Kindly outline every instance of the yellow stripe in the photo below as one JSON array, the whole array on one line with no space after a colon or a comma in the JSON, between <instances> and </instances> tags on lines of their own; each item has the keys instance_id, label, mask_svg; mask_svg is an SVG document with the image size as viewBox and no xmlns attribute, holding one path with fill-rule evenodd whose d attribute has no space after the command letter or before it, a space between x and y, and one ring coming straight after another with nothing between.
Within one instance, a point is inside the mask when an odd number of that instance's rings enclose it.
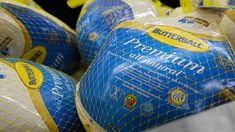
<instances>
[{"instance_id":1,"label":"yellow stripe","mask_svg":"<svg viewBox=\"0 0 235 132\"><path fill-rule=\"evenodd\" d=\"M33 103L37 111L40 115L42 119L45 123L50 131L55 132L59 132L59 129L57 125L54 121L54 120L47 109L46 105L45 105L41 95L40 93L40 89L34 89L28 88L28 91L32 100ZM14 70L15 68L14 64L5 60L1 59L0 58L0 62L1 62L13 68Z\"/></svg>"},{"instance_id":2,"label":"yellow stripe","mask_svg":"<svg viewBox=\"0 0 235 132\"><path fill-rule=\"evenodd\" d=\"M156 25L150 24L145 24L132 21L133 22L124 22L120 24L113 29L114 30L121 28L128 28L137 29L142 31L146 31L148 29L153 26L157 26ZM188 31L182 30L186 32L187 32L196 36L202 39L212 40L219 41L225 41L227 40L225 35L221 36L213 36L202 34L193 33ZM180 30L181 30L183 29L173 27ZM164 26L163 24L162 26ZM165 26L167 26L166 24Z\"/></svg>"},{"instance_id":3,"label":"yellow stripe","mask_svg":"<svg viewBox=\"0 0 235 132\"><path fill-rule=\"evenodd\" d=\"M4 1L0 1L1 2L8 3L19 6L32 10L35 12L36 12L48 18L49 19L53 20L55 22L60 26L64 28L68 31L74 34L75 36L76 34L77 33L63 22L61 21L57 18L43 10L28 6L28 5L23 4L19 2Z\"/></svg>"},{"instance_id":4,"label":"yellow stripe","mask_svg":"<svg viewBox=\"0 0 235 132\"><path fill-rule=\"evenodd\" d=\"M15 2L19 2L23 4L25 4L29 6L31 6L35 8L42 9L37 3L32 0L12 0Z\"/></svg>"},{"instance_id":5,"label":"yellow stripe","mask_svg":"<svg viewBox=\"0 0 235 132\"><path fill-rule=\"evenodd\" d=\"M90 116L86 111L84 107L82 106L79 94L80 85L80 81L77 86L76 99L76 106L79 117L83 125L87 132L103 132L106 130L104 129L100 126L99 126L93 119L91 123L90 119L92 118Z\"/></svg>"},{"instance_id":6,"label":"yellow stripe","mask_svg":"<svg viewBox=\"0 0 235 132\"><path fill-rule=\"evenodd\" d=\"M7 14L8 15L14 20L15 20L15 21L20 27L21 28L24 35L25 40L25 44L24 53L28 51L32 48L32 40L30 35L28 31L21 21L16 18L17 17L12 14L12 13L1 7L0 6L0 10Z\"/></svg>"},{"instance_id":7,"label":"yellow stripe","mask_svg":"<svg viewBox=\"0 0 235 132\"><path fill-rule=\"evenodd\" d=\"M14 69L15 69L15 68L14 64L3 59L0 59L0 63L1 62L9 66Z\"/></svg>"},{"instance_id":8,"label":"yellow stripe","mask_svg":"<svg viewBox=\"0 0 235 132\"><path fill-rule=\"evenodd\" d=\"M80 20L87 11L88 6L92 4L94 1L95 0L89 0L83 5L85 6L83 6L81 11L77 22L81 21Z\"/></svg>"},{"instance_id":9,"label":"yellow stripe","mask_svg":"<svg viewBox=\"0 0 235 132\"><path fill-rule=\"evenodd\" d=\"M45 104L44 103L44 102L40 93L40 89L43 84L43 81L41 84L39 81L40 86L35 89L36 88L32 88L28 87L25 85L28 89L28 91L32 100L33 103L37 111L40 115L42 119L45 123L50 131L56 132L60 132L59 131L57 124L54 121L54 120L48 110ZM24 82L24 80L22 80L22 78L20 74L18 72L16 68L16 71L19 75L21 80ZM44 81L44 76L41 72L42 75L40 80ZM16 62L15 65L19 63L22 63L20 62ZM31 65L29 65L33 67L35 66ZM37 69L39 70L38 67Z\"/></svg>"},{"instance_id":10,"label":"yellow stripe","mask_svg":"<svg viewBox=\"0 0 235 132\"><path fill-rule=\"evenodd\" d=\"M235 22L235 10L231 9L227 11L226 15L234 22Z\"/></svg>"},{"instance_id":11,"label":"yellow stripe","mask_svg":"<svg viewBox=\"0 0 235 132\"><path fill-rule=\"evenodd\" d=\"M46 105L45 105L41 95L40 93L40 89L34 89L28 88L28 91L32 100L33 103L37 111L40 115L42 119L45 123L50 131L55 132L59 132L59 129L57 125L54 121L54 120L47 109ZM14 64L5 60L1 59L0 58L0 62L1 62L13 68L14 70L15 68Z\"/></svg>"},{"instance_id":12,"label":"yellow stripe","mask_svg":"<svg viewBox=\"0 0 235 132\"><path fill-rule=\"evenodd\" d=\"M120 24L113 29L114 30L121 28L126 28L137 29L143 31L145 31L149 28L155 25L151 24L145 24L137 22L131 21L129 22L124 22Z\"/></svg>"},{"instance_id":13,"label":"yellow stripe","mask_svg":"<svg viewBox=\"0 0 235 132\"><path fill-rule=\"evenodd\" d=\"M46 124L50 131L55 132L59 132L59 129L57 125L54 121L52 117L47 109L46 105L45 107L44 101L43 101L39 90L41 89L32 89L28 88L28 91L31 97L32 101L33 102L35 107L40 115L42 119L45 123Z\"/></svg>"}]
</instances>

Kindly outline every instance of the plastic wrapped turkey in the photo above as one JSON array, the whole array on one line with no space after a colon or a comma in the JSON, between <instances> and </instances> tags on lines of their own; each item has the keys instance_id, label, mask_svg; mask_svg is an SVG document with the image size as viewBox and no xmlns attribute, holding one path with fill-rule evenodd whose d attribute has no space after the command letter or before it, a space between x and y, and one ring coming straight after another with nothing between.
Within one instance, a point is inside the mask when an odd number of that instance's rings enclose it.
<instances>
[{"instance_id":1,"label":"plastic wrapped turkey","mask_svg":"<svg viewBox=\"0 0 235 132\"><path fill-rule=\"evenodd\" d=\"M80 118L87 130L94 131L102 131L106 130L119 131L139 131L153 129L161 125L177 119L201 112L225 103L234 100L235 86L235 59L234 52L226 37L219 28L224 13L226 9L218 8L201 8L190 14L184 14L176 17L162 18L152 18L143 20L139 19L131 21L124 22L117 26L110 34L104 46L97 55L86 73L77 86L76 99L76 104Z\"/></svg>"},{"instance_id":2,"label":"plastic wrapped turkey","mask_svg":"<svg viewBox=\"0 0 235 132\"><path fill-rule=\"evenodd\" d=\"M235 0L180 0L181 2L181 7L183 8L179 8L175 9L171 15L176 16L181 14L184 13L190 12L194 10L195 8L200 7L218 7L229 8L229 10L225 15L221 23L221 27L224 31L234 48L235 46Z\"/></svg>"},{"instance_id":3,"label":"plastic wrapped turkey","mask_svg":"<svg viewBox=\"0 0 235 132\"><path fill-rule=\"evenodd\" d=\"M76 82L69 76L58 71L42 65L27 61L16 59L0 59L0 103L1 107L0 116L1 117L0 128L1 131L55 131L53 132L62 131L80 131L84 130L82 125L77 114L75 104L75 96Z\"/></svg>"},{"instance_id":4,"label":"plastic wrapped turkey","mask_svg":"<svg viewBox=\"0 0 235 132\"><path fill-rule=\"evenodd\" d=\"M91 64L90 63L101 48L106 40L108 36L108 35L114 27L124 21L140 18L144 19L150 17L154 17L158 15L154 6L151 0L88 0L83 7L78 20L76 31L77 33L78 47L80 51L81 55L84 60L86 64Z\"/></svg>"},{"instance_id":5,"label":"plastic wrapped turkey","mask_svg":"<svg viewBox=\"0 0 235 132\"><path fill-rule=\"evenodd\" d=\"M0 56L3 57L11 57L20 58L36 62L45 64L46 65L71 74L75 70L80 58L76 44L76 37L75 32L62 22L56 18L42 10L16 2L8 1L0 1Z\"/></svg>"}]
</instances>

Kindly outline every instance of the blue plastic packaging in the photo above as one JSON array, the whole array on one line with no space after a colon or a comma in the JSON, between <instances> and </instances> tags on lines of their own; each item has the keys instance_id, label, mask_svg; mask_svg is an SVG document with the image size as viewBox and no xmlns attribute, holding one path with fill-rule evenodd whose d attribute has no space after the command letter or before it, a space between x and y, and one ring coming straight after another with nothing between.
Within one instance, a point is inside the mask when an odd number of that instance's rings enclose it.
<instances>
[{"instance_id":1,"label":"blue plastic packaging","mask_svg":"<svg viewBox=\"0 0 235 132\"><path fill-rule=\"evenodd\" d=\"M20 58L40 63L57 69L67 73L73 73L76 69L80 60L79 53L76 44L76 37L75 32L62 22L61 21L42 10L21 4L17 4L12 2L0 2L0 18L1 22L0 49L0 56L5 58L9 57Z\"/></svg>"},{"instance_id":2,"label":"blue plastic packaging","mask_svg":"<svg viewBox=\"0 0 235 132\"><path fill-rule=\"evenodd\" d=\"M77 33L78 47L82 57L87 65L89 65L97 53L101 48L104 44L109 34L113 28L122 22L139 18L154 17L158 15L154 6L151 0L88 0L83 7L78 20L76 31Z\"/></svg>"},{"instance_id":3,"label":"blue plastic packaging","mask_svg":"<svg viewBox=\"0 0 235 132\"><path fill-rule=\"evenodd\" d=\"M226 98L221 93L228 90L234 98L235 86L235 59L234 52L231 47L224 34L220 31L219 26L221 20L225 9L209 8L202 8L190 14L187 14L175 17L138 21L123 22L114 29L109 36L105 45L97 55L86 73L77 86L77 108L81 121L86 125L88 130L129 131L140 131L155 128L160 125L167 123L173 120L191 115L227 102Z\"/></svg>"}]
</instances>

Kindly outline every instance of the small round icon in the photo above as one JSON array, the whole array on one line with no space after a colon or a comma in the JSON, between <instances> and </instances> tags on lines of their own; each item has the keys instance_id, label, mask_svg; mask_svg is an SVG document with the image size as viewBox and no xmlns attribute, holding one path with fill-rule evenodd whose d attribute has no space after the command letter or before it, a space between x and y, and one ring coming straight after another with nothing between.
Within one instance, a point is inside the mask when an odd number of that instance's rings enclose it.
<instances>
[{"instance_id":1,"label":"small round icon","mask_svg":"<svg viewBox=\"0 0 235 132\"><path fill-rule=\"evenodd\" d=\"M144 116L151 116L149 115L153 114L154 108L153 104L149 102L146 102L140 105L142 106L140 106L141 114L142 112Z\"/></svg>"},{"instance_id":2,"label":"small round icon","mask_svg":"<svg viewBox=\"0 0 235 132\"><path fill-rule=\"evenodd\" d=\"M134 108L136 106L137 100L137 98L134 94L130 94L125 97L124 102L125 107L126 107L130 109Z\"/></svg>"},{"instance_id":3,"label":"small round icon","mask_svg":"<svg viewBox=\"0 0 235 132\"><path fill-rule=\"evenodd\" d=\"M185 104L185 103L187 99L186 93L184 92L185 91L179 88L175 88L177 89L174 89L169 92L168 99L171 104L176 106L180 106L184 104Z\"/></svg>"},{"instance_id":4,"label":"small round icon","mask_svg":"<svg viewBox=\"0 0 235 132\"><path fill-rule=\"evenodd\" d=\"M92 41L96 41L96 40L98 36L96 32L92 32L91 34L90 32L89 39Z\"/></svg>"}]
</instances>

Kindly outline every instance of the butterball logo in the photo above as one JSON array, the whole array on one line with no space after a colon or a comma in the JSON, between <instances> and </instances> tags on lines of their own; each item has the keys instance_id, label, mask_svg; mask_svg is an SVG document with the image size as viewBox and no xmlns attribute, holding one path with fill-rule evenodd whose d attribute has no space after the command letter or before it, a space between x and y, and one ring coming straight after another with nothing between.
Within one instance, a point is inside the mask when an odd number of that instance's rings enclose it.
<instances>
[{"instance_id":1,"label":"butterball logo","mask_svg":"<svg viewBox=\"0 0 235 132\"><path fill-rule=\"evenodd\" d=\"M150 28L149 28L148 32L147 30L149 36L160 42L179 48L194 52L206 52L210 50L210 48L208 44L201 39L187 32L173 27L167 26L154 26Z\"/></svg>"}]
</instances>

